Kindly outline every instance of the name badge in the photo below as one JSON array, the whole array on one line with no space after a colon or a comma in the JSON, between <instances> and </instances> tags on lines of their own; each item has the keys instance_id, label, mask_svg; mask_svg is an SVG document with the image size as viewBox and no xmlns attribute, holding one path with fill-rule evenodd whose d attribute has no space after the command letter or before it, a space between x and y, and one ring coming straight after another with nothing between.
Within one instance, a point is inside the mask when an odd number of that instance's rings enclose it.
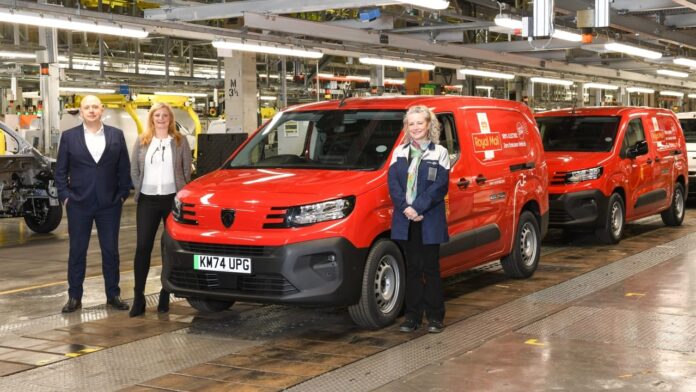
<instances>
[{"instance_id":1,"label":"name badge","mask_svg":"<svg viewBox=\"0 0 696 392\"><path fill-rule=\"evenodd\" d=\"M437 168L433 167L429 167L428 170L428 175L427 179L430 181L434 181L436 180L437 172Z\"/></svg>"}]
</instances>

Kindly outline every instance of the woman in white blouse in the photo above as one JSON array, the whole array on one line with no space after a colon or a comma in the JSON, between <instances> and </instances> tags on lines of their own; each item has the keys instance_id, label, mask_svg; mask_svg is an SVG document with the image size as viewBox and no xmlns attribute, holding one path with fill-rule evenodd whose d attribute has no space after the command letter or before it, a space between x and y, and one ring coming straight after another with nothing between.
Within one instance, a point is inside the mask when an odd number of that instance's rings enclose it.
<instances>
[{"instance_id":1,"label":"woman in white blouse","mask_svg":"<svg viewBox=\"0 0 696 392\"><path fill-rule=\"evenodd\" d=\"M165 222L172 209L173 200L177 191L190 181L191 167L191 151L186 138L176 130L174 117L171 107L164 103L154 103L149 112L147 127L137 140L132 151L131 164L131 175L135 190L134 200L137 204L136 218L137 236L137 243L134 261L134 300L129 315L134 317L145 313L145 302L144 291L151 260L151 255L157 231L161 222ZM169 311L169 293L162 289L159 297L158 312L163 313Z\"/></svg>"}]
</instances>

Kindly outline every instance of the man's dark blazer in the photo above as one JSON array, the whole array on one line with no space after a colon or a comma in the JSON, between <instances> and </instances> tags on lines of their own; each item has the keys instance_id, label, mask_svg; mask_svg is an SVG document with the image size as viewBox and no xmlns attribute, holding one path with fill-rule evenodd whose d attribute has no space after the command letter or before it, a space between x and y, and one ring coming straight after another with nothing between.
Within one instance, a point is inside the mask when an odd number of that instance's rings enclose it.
<instances>
[{"instance_id":1,"label":"man's dark blazer","mask_svg":"<svg viewBox=\"0 0 696 392\"><path fill-rule=\"evenodd\" d=\"M99 207L105 207L120 203L128 197L131 188L130 165L125 139L122 130L104 124L105 143L105 149L99 161L95 162L87 147L85 138L83 124L62 132L60 140L55 172L55 180L59 199L62 204L69 198L69 203L96 202Z\"/></svg>"}]
</instances>

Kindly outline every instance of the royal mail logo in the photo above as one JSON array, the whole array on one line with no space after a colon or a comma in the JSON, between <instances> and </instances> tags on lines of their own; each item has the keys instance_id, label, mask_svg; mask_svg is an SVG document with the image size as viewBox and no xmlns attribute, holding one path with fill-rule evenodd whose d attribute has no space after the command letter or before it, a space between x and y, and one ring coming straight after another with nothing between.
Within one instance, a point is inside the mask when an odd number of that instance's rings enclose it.
<instances>
[{"instance_id":1,"label":"royal mail logo","mask_svg":"<svg viewBox=\"0 0 696 392\"><path fill-rule=\"evenodd\" d=\"M502 149L503 144L502 139L500 133L480 133L476 134L472 134L475 152L497 151Z\"/></svg>"}]
</instances>

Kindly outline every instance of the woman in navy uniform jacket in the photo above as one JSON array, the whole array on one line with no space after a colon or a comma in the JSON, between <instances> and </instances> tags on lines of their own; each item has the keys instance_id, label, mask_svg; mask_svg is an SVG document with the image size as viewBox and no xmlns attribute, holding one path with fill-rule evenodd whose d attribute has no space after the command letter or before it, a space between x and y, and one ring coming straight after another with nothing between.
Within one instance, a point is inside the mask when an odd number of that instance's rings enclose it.
<instances>
[{"instance_id":1,"label":"woman in navy uniform jacket","mask_svg":"<svg viewBox=\"0 0 696 392\"><path fill-rule=\"evenodd\" d=\"M410 332L416 330L420 325L424 311L428 322L428 331L432 333L441 332L444 327L443 321L445 312L443 288L439 265L439 245L449 240L444 199L448 190L450 162L448 150L439 144L440 125L433 112L425 106L420 105L409 108L404 119L404 125L406 132L404 143L398 146L392 158L388 174L389 191L394 207L392 222L391 238L398 241L404 251L407 269L405 322L399 327L402 332Z\"/></svg>"}]
</instances>

